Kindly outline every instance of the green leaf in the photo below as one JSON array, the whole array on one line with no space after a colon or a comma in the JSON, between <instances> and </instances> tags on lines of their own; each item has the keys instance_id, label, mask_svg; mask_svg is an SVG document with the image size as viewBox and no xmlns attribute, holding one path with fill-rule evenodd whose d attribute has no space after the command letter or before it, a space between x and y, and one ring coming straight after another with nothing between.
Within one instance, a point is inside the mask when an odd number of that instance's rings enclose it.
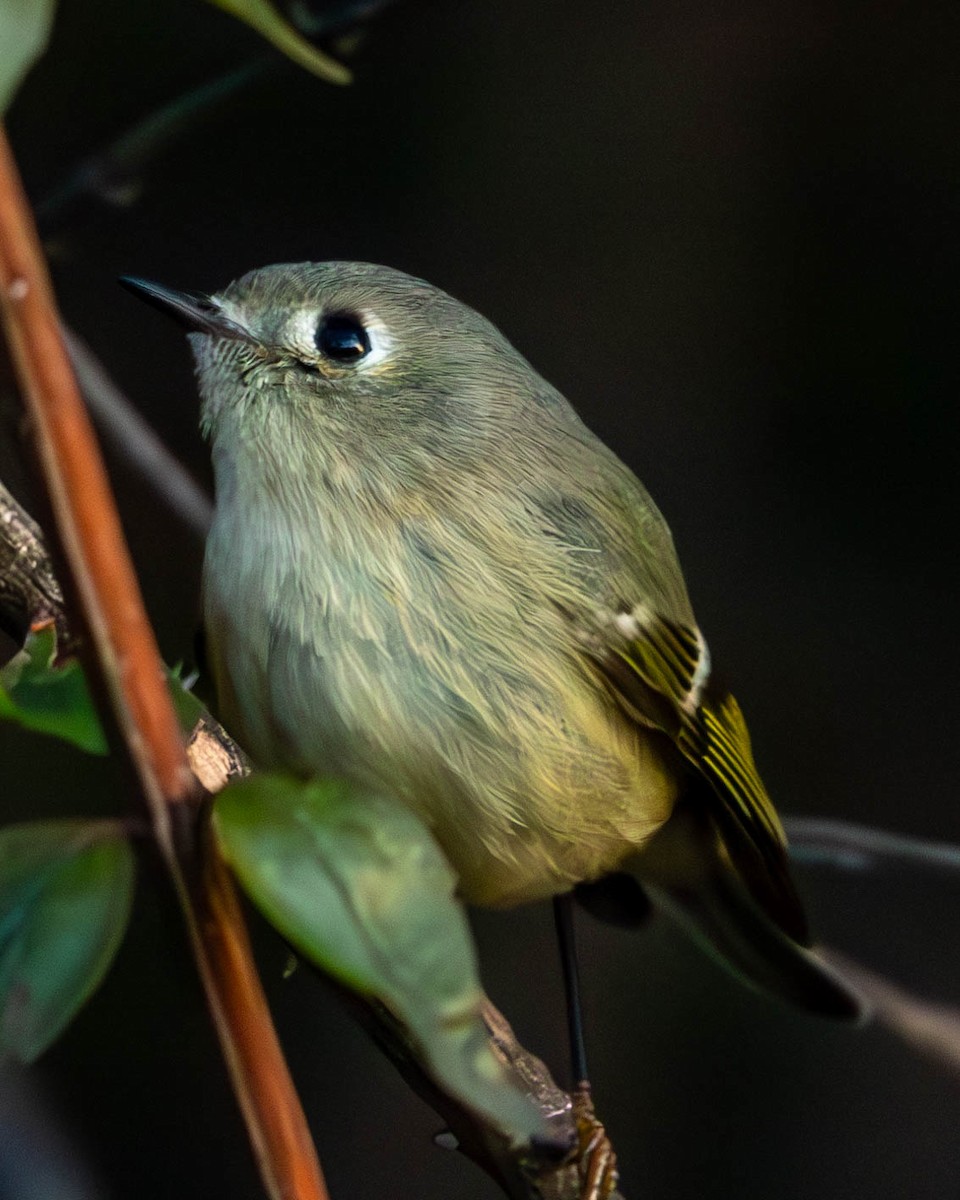
<instances>
[{"instance_id":1,"label":"green leaf","mask_svg":"<svg viewBox=\"0 0 960 1200\"><path fill-rule=\"evenodd\" d=\"M328 82L338 84L349 84L352 77L350 71L340 63L314 47L284 19L269 0L209 0L214 4L248 24L290 59Z\"/></svg>"},{"instance_id":2,"label":"green leaf","mask_svg":"<svg viewBox=\"0 0 960 1200\"><path fill-rule=\"evenodd\" d=\"M57 736L92 754L106 754L108 747L79 662L73 658L62 665L54 665L56 653L56 633L50 626L29 635L25 648L0 673L0 718L13 721L28 729Z\"/></svg>"},{"instance_id":3,"label":"green leaf","mask_svg":"<svg viewBox=\"0 0 960 1200\"><path fill-rule=\"evenodd\" d=\"M403 1024L419 1047L424 1064L441 1087L493 1122L518 1144L544 1132L536 1107L515 1086L492 1053L480 1012L484 998L477 974L475 955L466 916L454 895L455 876L426 827L403 804L340 781L300 781L276 775L258 775L228 786L215 800L214 824L222 850L255 903L300 954L360 993L379 998Z\"/></svg>"},{"instance_id":4,"label":"green leaf","mask_svg":"<svg viewBox=\"0 0 960 1200\"><path fill-rule=\"evenodd\" d=\"M179 664L173 668L166 668L167 683L181 730L189 735L206 712L202 703L188 687L181 676L181 668Z\"/></svg>"},{"instance_id":5,"label":"green leaf","mask_svg":"<svg viewBox=\"0 0 960 1200\"><path fill-rule=\"evenodd\" d=\"M0 116L5 112L28 70L45 49L52 23L55 5L54 0L0 0Z\"/></svg>"},{"instance_id":6,"label":"green leaf","mask_svg":"<svg viewBox=\"0 0 960 1200\"><path fill-rule=\"evenodd\" d=\"M79 661L74 658L56 666L56 633L50 625L30 634L23 650L0 671L0 719L10 720L30 730L56 736L92 754L105 755L109 749ZM203 705L187 687L180 675L180 667L166 670L168 688L174 703L181 729L189 735L205 712Z\"/></svg>"},{"instance_id":7,"label":"green leaf","mask_svg":"<svg viewBox=\"0 0 960 1200\"><path fill-rule=\"evenodd\" d=\"M133 854L118 822L67 820L22 824L0 829L0 1057L8 1053L25 1063L32 1062L53 1042L100 983L114 957L129 919L134 873Z\"/></svg>"}]
</instances>

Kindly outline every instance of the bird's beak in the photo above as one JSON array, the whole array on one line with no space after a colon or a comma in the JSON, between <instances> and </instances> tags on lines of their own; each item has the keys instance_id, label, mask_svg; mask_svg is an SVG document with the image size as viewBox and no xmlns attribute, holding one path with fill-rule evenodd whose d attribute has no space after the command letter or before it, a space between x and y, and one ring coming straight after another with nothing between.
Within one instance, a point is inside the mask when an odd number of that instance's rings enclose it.
<instances>
[{"instance_id":1,"label":"bird's beak","mask_svg":"<svg viewBox=\"0 0 960 1200\"><path fill-rule=\"evenodd\" d=\"M126 276L119 279L120 284L137 296L166 314L191 331L201 332L220 338L248 341L255 340L249 331L235 321L225 315L219 303L206 294L177 291L146 280Z\"/></svg>"}]
</instances>

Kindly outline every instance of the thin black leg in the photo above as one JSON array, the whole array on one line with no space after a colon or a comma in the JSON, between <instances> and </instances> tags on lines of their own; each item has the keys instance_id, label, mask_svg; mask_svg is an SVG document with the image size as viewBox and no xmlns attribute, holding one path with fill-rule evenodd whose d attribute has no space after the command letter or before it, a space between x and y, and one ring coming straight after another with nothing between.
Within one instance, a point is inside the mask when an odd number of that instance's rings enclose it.
<instances>
[{"instance_id":1,"label":"thin black leg","mask_svg":"<svg viewBox=\"0 0 960 1200\"><path fill-rule=\"evenodd\" d=\"M574 925L573 896L570 892L553 897L554 916L564 981L571 1063L574 1087L587 1083L589 1078L587 1068L583 1031L579 978Z\"/></svg>"}]
</instances>

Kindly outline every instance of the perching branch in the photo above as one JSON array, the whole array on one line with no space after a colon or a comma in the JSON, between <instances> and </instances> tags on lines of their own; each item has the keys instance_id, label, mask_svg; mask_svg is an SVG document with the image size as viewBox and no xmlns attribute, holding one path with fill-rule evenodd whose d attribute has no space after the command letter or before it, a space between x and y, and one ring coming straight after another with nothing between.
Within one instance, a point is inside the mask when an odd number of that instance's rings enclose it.
<instances>
[{"instance_id":1,"label":"perching branch","mask_svg":"<svg viewBox=\"0 0 960 1200\"><path fill-rule=\"evenodd\" d=\"M554 1135L555 1144L525 1154L508 1145L498 1130L479 1121L475 1115L443 1093L424 1070L414 1047L388 1012L375 1002L367 1002L337 985L333 986L416 1092L446 1120L457 1148L484 1168L514 1200L619 1200L615 1155L601 1124L596 1119L588 1095L566 1093L554 1081L543 1062L521 1046L505 1018L490 1004L484 1014L494 1052L537 1104ZM58 588L51 599L37 588L36 579L55 580L41 531L7 490L0 485L0 572L11 562L29 563L31 568L11 573L0 593L0 619L16 616L17 628L26 630L37 615L56 618L69 637L68 623ZM231 779L246 774L250 768L241 749L213 719L205 715L196 726L187 745L187 757L193 774L209 794L219 791ZM555 1146L573 1142L577 1145L569 1161L557 1168Z\"/></svg>"},{"instance_id":2,"label":"perching branch","mask_svg":"<svg viewBox=\"0 0 960 1200\"><path fill-rule=\"evenodd\" d=\"M22 642L32 622L53 619L56 623L58 647L68 651L70 643L63 606L63 597L45 549L39 527L0 481L0 625L16 642Z\"/></svg>"},{"instance_id":3,"label":"perching branch","mask_svg":"<svg viewBox=\"0 0 960 1200\"><path fill-rule=\"evenodd\" d=\"M53 517L54 534L87 666L111 740L131 768L150 819L154 840L167 867L185 917L196 962L267 1191L274 1200L327 1200L327 1193L306 1123L276 1038L231 880L214 852L200 841L199 788L189 766L155 641L145 613L100 455L64 348L54 298L33 220L6 137L0 126L0 304L6 336L30 422L33 441Z\"/></svg>"}]
</instances>

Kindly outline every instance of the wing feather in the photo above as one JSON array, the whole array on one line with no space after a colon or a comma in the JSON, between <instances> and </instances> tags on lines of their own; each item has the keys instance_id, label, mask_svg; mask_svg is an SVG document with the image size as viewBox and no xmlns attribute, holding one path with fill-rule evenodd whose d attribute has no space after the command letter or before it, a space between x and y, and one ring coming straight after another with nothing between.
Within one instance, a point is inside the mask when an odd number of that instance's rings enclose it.
<instances>
[{"instance_id":1,"label":"wing feather","mask_svg":"<svg viewBox=\"0 0 960 1200\"><path fill-rule=\"evenodd\" d=\"M666 619L642 604L627 613L616 614L603 637L591 643L591 652L618 701L633 718L668 735L693 771L694 795L704 803L719 832L731 864L755 900L782 929L798 942L809 944L806 920L787 868L785 832L754 764L746 722L734 697L709 687L709 651L698 628Z\"/></svg>"}]
</instances>

